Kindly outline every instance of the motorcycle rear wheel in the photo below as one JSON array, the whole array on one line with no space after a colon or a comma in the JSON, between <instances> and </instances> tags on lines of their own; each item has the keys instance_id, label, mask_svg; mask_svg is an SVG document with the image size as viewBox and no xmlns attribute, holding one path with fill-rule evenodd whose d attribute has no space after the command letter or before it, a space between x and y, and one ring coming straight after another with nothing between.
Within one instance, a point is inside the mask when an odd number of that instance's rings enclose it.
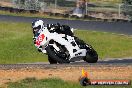
<instances>
[{"instance_id":1,"label":"motorcycle rear wheel","mask_svg":"<svg viewBox=\"0 0 132 88\"><path fill-rule=\"evenodd\" d=\"M96 63L98 60L98 56L97 52L93 49L88 51L87 50L86 57L85 56L84 61L85 61L89 63Z\"/></svg>"}]
</instances>

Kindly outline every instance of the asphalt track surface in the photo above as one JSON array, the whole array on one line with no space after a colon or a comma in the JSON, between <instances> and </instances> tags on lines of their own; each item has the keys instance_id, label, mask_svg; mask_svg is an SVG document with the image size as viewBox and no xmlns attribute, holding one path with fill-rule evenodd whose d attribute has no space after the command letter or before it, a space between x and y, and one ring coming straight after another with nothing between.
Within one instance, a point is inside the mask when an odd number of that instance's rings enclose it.
<instances>
[{"instance_id":1,"label":"asphalt track surface","mask_svg":"<svg viewBox=\"0 0 132 88\"><path fill-rule=\"evenodd\" d=\"M55 69L59 68L72 67L131 67L132 65L132 59L124 59L120 60L114 60L102 61L98 61L98 63L92 63L80 62L76 62L68 64L56 64L58 65L54 64L50 64L47 62L30 63L15 64L0 64L0 69L2 70L17 69Z\"/></svg>"},{"instance_id":2,"label":"asphalt track surface","mask_svg":"<svg viewBox=\"0 0 132 88\"><path fill-rule=\"evenodd\" d=\"M14 16L4 15L0 15L0 21L6 21L10 22L8 21L15 22L26 22L30 23L34 20L39 19L45 20L43 21L47 24L48 23L57 23L57 22L61 24L66 24L73 28L79 29L90 30L99 31L108 32L117 33L121 34L132 35L132 23L128 22L107 22L91 21L86 21L76 20L72 20L56 19L44 18L30 17Z\"/></svg>"},{"instance_id":3,"label":"asphalt track surface","mask_svg":"<svg viewBox=\"0 0 132 88\"><path fill-rule=\"evenodd\" d=\"M45 23L55 23L59 22L61 24L66 24L70 26L71 27L78 29L90 30L97 31L110 32L114 33L123 34L132 35L132 23L126 22L103 22L89 21L73 20L56 19L41 18L29 17L14 16L4 15L0 15L0 21L5 21L10 23L11 22L25 22L30 23L34 20L39 19L41 19L45 21ZM132 57L130 60L130 58L128 59L119 59L104 61L98 61L98 63L93 64L89 64L90 65L97 65L95 66L103 65L107 65L111 66L116 65L132 65ZM42 66L51 67L49 66L53 67L58 66L60 65L49 65L49 63L29 63L25 64L16 64L9 66L11 65L0 65L0 69L4 69L12 67L13 68L18 68L20 67L21 69L21 65L23 68L24 66L27 67L38 66L36 67ZM88 63L84 62L74 62L76 63L65 64L62 66L87 66L88 64Z\"/></svg>"}]
</instances>

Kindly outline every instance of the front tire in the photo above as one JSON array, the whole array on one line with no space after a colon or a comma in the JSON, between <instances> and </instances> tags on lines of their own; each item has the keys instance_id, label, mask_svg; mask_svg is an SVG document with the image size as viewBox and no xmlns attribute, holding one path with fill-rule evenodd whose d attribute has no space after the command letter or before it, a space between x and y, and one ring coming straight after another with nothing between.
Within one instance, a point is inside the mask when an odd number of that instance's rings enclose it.
<instances>
[{"instance_id":1,"label":"front tire","mask_svg":"<svg viewBox=\"0 0 132 88\"><path fill-rule=\"evenodd\" d=\"M65 58L59 57L59 55L57 55L57 54L54 50L53 46L47 46L46 49L48 56L51 58L55 61L56 61L61 64L64 63L70 63L68 62L70 61Z\"/></svg>"}]
</instances>

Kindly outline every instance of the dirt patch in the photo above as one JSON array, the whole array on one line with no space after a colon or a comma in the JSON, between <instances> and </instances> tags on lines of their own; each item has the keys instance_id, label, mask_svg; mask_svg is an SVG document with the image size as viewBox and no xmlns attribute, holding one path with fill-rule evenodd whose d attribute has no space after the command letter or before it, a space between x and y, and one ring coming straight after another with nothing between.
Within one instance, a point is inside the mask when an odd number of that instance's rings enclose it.
<instances>
[{"instance_id":1,"label":"dirt patch","mask_svg":"<svg viewBox=\"0 0 132 88\"><path fill-rule=\"evenodd\" d=\"M2 85L8 82L13 82L24 79L28 77L34 77L38 79L41 79L55 77L60 78L67 81L71 81L78 82L78 80L81 75L81 73L82 67L65 67L65 68L49 69L21 69L17 70L19 69L9 70L0 70L0 85ZM124 67L84 67L84 70L88 72L88 75L90 79L132 79L132 66L128 66Z\"/></svg>"},{"instance_id":2,"label":"dirt patch","mask_svg":"<svg viewBox=\"0 0 132 88\"><path fill-rule=\"evenodd\" d=\"M11 7L13 7L13 4L9 2L0 1L0 6Z\"/></svg>"}]
</instances>

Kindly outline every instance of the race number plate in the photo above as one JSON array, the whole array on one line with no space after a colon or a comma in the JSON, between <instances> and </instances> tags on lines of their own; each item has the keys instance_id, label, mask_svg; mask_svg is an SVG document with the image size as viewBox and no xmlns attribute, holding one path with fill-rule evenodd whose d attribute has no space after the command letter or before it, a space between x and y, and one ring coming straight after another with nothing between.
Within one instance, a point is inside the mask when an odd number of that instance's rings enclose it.
<instances>
[{"instance_id":1,"label":"race number plate","mask_svg":"<svg viewBox=\"0 0 132 88\"><path fill-rule=\"evenodd\" d=\"M38 37L36 41L36 45L39 46L40 46L40 43L44 40L45 36L46 35L42 34L39 36Z\"/></svg>"}]
</instances>

